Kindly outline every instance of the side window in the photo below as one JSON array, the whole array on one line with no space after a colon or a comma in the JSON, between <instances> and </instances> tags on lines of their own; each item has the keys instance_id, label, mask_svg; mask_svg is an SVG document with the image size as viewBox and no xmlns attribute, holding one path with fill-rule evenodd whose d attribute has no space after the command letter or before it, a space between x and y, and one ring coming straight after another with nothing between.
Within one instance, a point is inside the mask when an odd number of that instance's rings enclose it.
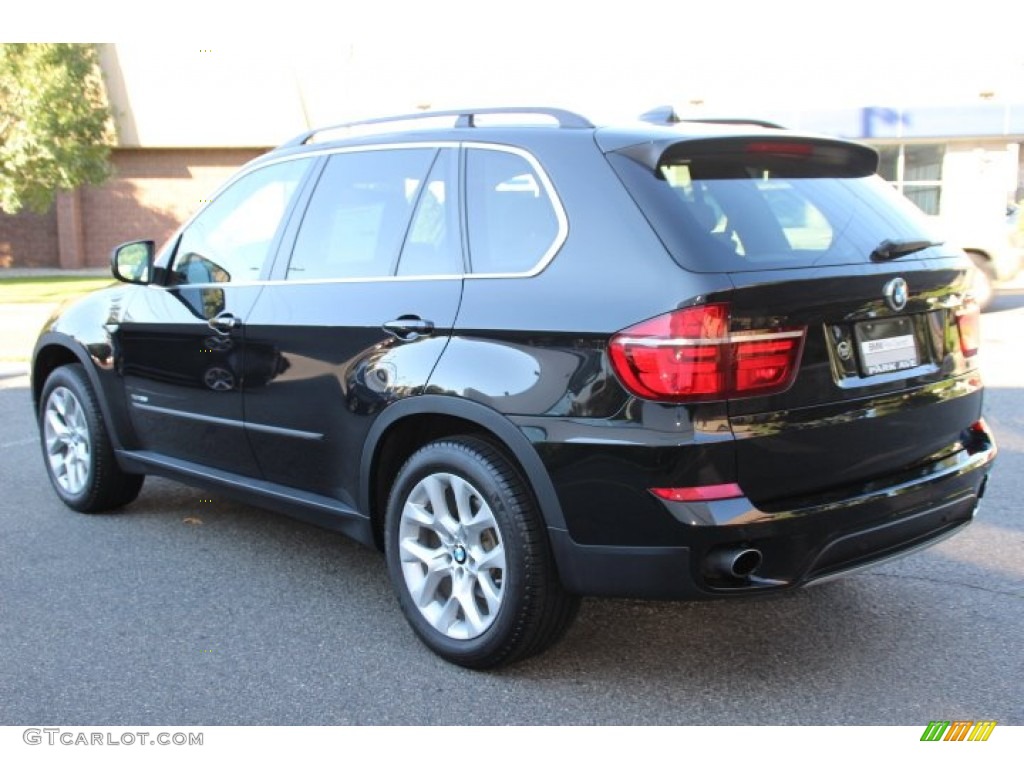
<instances>
[{"instance_id":1,"label":"side window","mask_svg":"<svg viewBox=\"0 0 1024 768\"><path fill-rule=\"evenodd\" d=\"M531 271L549 251L559 234L559 223L555 207L534 167L521 155L498 150L469 149L466 170L468 234L472 271L477 274L517 274Z\"/></svg>"},{"instance_id":2,"label":"side window","mask_svg":"<svg viewBox=\"0 0 1024 768\"><path fill-rule=\"evenodd\" d=\"M176 284L222 283L257 279L270 253L270 248L293 196L312 161L305 158L273 164L253 171L234 182L191 222L180 237L172 267L172 281Z\"/></svg>"},{"instance_id":3,"label":"side window","mask_svg":"<svg viewBox=\"0 0 1024 768\"><path fill-rule=\"evenodd\" d=\"M394 274L400 249L410 226L410 220L437 152L433 147L361 151L336 154L330 158L316 187L299 229L287 274L291 280L390 276Z\"/></svg>"},{"instance_id":4,"label":"side window","mask_svg":"<svg viewBox=\"0 0 1024 768\"><path fill-rule=\"evenodd\" d=\"M458 158L456 150L444 149L438 155L425 185L421 191L401 255L397 274L404 276L449 275L462 274L463 268L458 213L457 177L458 173Z\"/></svg>"}]
</instances>

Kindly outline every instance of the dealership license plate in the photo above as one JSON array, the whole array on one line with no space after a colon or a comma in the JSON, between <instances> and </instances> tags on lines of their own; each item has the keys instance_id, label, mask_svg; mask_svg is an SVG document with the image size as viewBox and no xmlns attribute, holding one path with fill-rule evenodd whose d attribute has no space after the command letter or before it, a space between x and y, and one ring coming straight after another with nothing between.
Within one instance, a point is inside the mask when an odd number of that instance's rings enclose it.
<instances>
[{"instance_id":1,"label":"dealership license plate","mask_svg":"<svg viewBox=\"0 0 1024 768\"><path fill-rule=\"evenodd\" d=\"M900 371L918 366L921 362L910 317L903 317L885 320L861 322L856 325L855 332L864 374L868 376Z\"/></svg>"}]
</instances>

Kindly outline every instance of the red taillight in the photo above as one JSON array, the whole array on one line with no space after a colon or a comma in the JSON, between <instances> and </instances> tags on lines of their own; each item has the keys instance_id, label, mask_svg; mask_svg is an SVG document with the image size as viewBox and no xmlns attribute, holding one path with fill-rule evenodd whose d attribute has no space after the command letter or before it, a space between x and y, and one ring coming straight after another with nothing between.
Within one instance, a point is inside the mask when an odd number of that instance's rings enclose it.
<instances>
[{"instance_id":1,"label":"red taillight","mask_svg":"<svg viewBox=\"0 0 1024 768\"><path fill-rule=\"evenodd\" d=\"M614 369L627 389L640 398L675 402L709 400L771 394L787 389L795 378L805 332L803 327L729 333L729 306L725 304L710 304L675 311L643 322L617 334L610 340L609 351Z\"/></svg>"},{"instance_id":2,"label":"red taillight","mask_svg":"<svg viewBox=\"0 0 1024 768\"><path fill-rule=\"evenodd\" d=\"M990 430L985 419L981 418L968 427L972 433L986 435L990 435Z\"/></svg>"},{"instance_id":3,"label":"red taillight","mask_svg":"<svg viewBox=\"0 0 1024 768\"><path fill-rule=\"evenodd\" d=\"M768 154L795 157L810 157L814 152L814 146L808 143L769 141L763 141L759 142L752 142L747 145L747 152L754 154Z\"/></svg>"},{"instance_id":4,"label":"red taillight","mask_svg":"<svg viewBox=\"0 0 1024 768\"><path fill-rule=\"evenodd\" d=\"M804 335L802 330L792 330L767 334L737 334L733 336L733 352L736 381L735 390L741 393L748 392L752 393L766 389L771 390L788 387L796 367L795 355L799 352ZM748 335L751 340L744 340Z\"/></svg>"},{"instance_id":5,"label":"red taillight","mask_svg":"<svg viewBox=\"0 0 1024 768\"><path fill-rule=\"evenodd\" d=\"M743 493L738 484L734 483L712 485L685 487L659 488L650 488L651 493L664 500L685 502L708 501L742 497Z\"/></svg>"},{"instance_id":6,"label":"red taillight","mask_svg":"<svg viewBox=\"0 0 1024 768\"><path fill-rule=\"evenodd\" d=\"M980 307L976 302L970 301L963 306L956 314L956 319L959 332L961 351L966 358L977 354L980 344Z\"/></svg>"}]
</instances>

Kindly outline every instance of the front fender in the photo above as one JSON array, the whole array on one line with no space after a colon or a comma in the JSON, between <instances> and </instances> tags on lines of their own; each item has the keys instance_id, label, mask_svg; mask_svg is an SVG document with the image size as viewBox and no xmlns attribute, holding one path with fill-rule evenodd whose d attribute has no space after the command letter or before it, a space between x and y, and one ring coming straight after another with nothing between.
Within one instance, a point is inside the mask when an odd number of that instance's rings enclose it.
<instances>
[{"instance_id":1,"label":"front fender","mask_svg":"<svg viewBox=\"0 0 1024 768\"><path fill-rule=\"evenodd\" d=\"M134 434L127 411L123 387L117 368L116 342L113 333L121 319L126 301L124 286L115 287L98 291L60 309L52 315L43 327L34 347L31 370L31 387L34 409L38 413L42 392L46 379L55 368L72 363L81 364L96 395L109 436L115 448L132 448Z\"/></svg>"}]
</instances>

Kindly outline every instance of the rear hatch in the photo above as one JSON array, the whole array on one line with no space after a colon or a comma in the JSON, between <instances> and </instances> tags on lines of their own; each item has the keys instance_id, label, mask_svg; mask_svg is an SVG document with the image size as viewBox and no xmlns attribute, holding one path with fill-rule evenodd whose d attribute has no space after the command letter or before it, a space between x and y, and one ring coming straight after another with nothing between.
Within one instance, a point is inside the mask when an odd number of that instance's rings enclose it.
<instances>
[{"instance_id":1,"label":"rear hatch","mask_svg":"<svg viewBox=\"0 0 1024 768\"><path fill-rule=\"evenodd\" d=\"M936 241L922 213L875 175L876 155L870 148L837 140L774 133L736 137L665 140L618 148L607 156L675 260L687 271L728 273L734 289L695 299L659 332L676 336L665 350L673 356L688 355L706 368L701 385L680 396L643 392L643 382L628 387L642 396L678 401L727 399L730 425L737 440L737 481L745 494L763 508L785 508L801 498L897 478L962 449L966 433L981 414L980 382L974 369L978 314L968 295L967 261L961 252ZM621 336L649 356L658 324L646 323Z\"/></svg>"}]
</instances>

